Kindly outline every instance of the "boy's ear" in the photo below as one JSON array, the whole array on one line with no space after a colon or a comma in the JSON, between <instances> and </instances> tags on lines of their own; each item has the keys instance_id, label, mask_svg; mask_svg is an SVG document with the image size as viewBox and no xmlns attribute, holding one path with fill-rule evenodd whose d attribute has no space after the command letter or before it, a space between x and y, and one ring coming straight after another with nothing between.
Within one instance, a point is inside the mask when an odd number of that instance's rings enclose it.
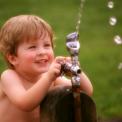
<instances>
[{"instance_id":1,"label":"boy's ear","mask_svg":"<svg viewBox=\"0 0 122 122\"><path fill-rule=\"evenodd\" d=\"M7 53L6 58L10 64L12 64L14 67L17 63L17 56L12 54L8 54Z\"/></svg>"}]
</instances>

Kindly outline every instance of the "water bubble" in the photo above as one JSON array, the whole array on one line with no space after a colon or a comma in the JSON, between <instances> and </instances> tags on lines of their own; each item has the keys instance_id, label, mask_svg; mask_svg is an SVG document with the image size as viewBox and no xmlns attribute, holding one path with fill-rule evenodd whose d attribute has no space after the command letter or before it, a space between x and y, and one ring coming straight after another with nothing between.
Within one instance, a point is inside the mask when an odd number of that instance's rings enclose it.
<instances>
[{"instance_id":1,"label":"water bubble","mask_svg":"<svg viewBox=\"0 0 122 122\"><path fill-rule=\"evenodd\" d=\"M117 22L117 21L116 17L110 17L109 22L109 23L111 26L115 26Z\"/></svg>"},{"instance_id":2,"label":"water bubble","mask_svg":"<svg viewBox=\"0 0 122 122\"><path fill-rule=\"evenodd\" d=\"M122 68L122 61L120 64L119 62L118 69L121 70Z\"/></svg>"},{"instance_id":3,"label":"water bubble","mask_svg":"<svg viewBox=\"0 0 122 122\"><path fill-rule=\"evenodd\" d=\"M122 38L118 35L117 34L114 38L114 42L119 45L122 44Z\"/></svg>"},{"instance_id":4,"label":"water bubble","mask_svg":"<svg viewBox=\"0 0 122 122\"><path fill-rule=\"evenodd\" d=\"M113 1L109 1L107 6L109 6L107 7L111 9L114 8L114 2Z\"/></svg>"}]
</instances>

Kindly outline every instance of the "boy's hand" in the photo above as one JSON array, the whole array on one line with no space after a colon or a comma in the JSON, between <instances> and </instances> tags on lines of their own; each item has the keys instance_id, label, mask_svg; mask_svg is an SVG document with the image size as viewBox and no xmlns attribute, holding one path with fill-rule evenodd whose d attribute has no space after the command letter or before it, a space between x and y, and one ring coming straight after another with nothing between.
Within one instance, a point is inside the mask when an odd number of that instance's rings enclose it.
<instances>
[{"instance_id":1,"label":"boy's hand","mask_svg":"<svg viewBox=\"0 0 122 122\"><path fill-rule=\"evenodd\" d=\"M61 65L65 63L66 63L67 60L70 60L68 58L59 56L57 57L56 57L49 68L48 72L49 76L52 80L55 80L59 75L60 77L61 71Z\"/></svg>"}]
</instances>

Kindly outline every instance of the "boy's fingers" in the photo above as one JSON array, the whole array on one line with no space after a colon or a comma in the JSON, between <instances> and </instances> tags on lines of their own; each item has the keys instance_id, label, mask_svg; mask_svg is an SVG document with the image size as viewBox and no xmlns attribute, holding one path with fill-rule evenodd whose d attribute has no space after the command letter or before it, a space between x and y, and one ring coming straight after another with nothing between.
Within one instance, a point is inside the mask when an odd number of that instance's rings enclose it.
<instances>
[{"instance_id":1,"label":"boy's fingers","mask_svg":"<svg viewBox=\"0 0 122 122\"><path fill-rule=\"evenodd\" d=\"M60 57L62 56L58 57L55 58L56 62L61 64L64 63L65 59L65 57Z\"/></svg>"}]
</instances>

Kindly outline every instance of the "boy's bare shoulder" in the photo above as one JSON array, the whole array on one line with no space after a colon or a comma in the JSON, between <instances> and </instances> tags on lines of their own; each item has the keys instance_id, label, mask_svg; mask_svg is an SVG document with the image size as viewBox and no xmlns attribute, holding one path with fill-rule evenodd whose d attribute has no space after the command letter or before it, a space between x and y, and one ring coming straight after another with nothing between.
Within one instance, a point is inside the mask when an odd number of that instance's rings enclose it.
<instances>
[{"instance_id":1,"label":"boy's bare shoulder","mask_svg":"<svg viewBox=\"0 0 122 122\"><path fill-rule=\"evenodd\" d=\"M14 73L16 72L12 69L8 69L4 70L1 74L1 77L6 74L13 73Z\"/></svg>"},{"instance_id":2,"label":"boy's bare shoulder","mask_svg":"<svg viewBox=\"0 0 122 122\"><path fill-rule=\"evenodd\" d=\"M16 72L12 69L8 69L4 70L1 74L1 78L0 76L1 83L4 79L8 78L11 78L12 76L16 76Z\"/></svg>"},{"instance_id":3,"label":"boy's bare shoulder","mask_svg":"<svg viewBox=\"0 0 122 122\"><path fill-rule=\"evenodd\" d=\"M5 92L1 89L3 89L3 86L9 86L12 84L10 81L17 81L14 79L18 79L16 78L18 77L16 72L14 70L10 69L8 69L4 70L1 74L0 79L0 91L1 93L0 94L3 94ZM8 88L10 87L6 87ZM14 83L15 83L16 82L14 82Z\"/></svg>"}]
</instances>

